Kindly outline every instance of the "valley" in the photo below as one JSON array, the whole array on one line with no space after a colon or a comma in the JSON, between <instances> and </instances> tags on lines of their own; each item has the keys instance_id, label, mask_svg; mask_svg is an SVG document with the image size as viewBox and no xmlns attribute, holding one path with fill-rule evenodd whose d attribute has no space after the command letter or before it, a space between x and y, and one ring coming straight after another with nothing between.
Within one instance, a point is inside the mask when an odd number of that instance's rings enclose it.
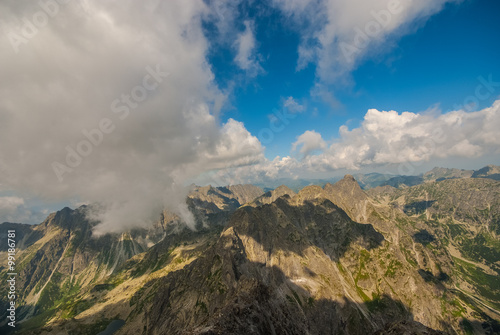
<instances>
[{"instance_id":1,"label":"valley","mask_svg":"<svg viewBox=\"0 0 500 335\"><path fill-rule=\"evenodd\" d=\"M18 326L14 334L96 334L110 326L114 334L391 334L408 330L410 334L495 334L500 332L500 229L500 181L487 178L457 178L427 181L417 185L395 188L389 185L363 190L353 176L348 175L334 184L307 186L296 192L285 186L266 192L254 185L236 185L228 187L195 187L188 197L187 204L196 219L196 230L188 229L177 215L165 211L153 227L94 237L91 229L98 223L87 219L85 212L90 208L65 209L50 215L41 225L2 223L2 231L15 228L18 232ZM1 277L6 278L6 265L2 263ZM6 310L6 300L1 298L2 310Z\"/></svg>"}]
</instances>

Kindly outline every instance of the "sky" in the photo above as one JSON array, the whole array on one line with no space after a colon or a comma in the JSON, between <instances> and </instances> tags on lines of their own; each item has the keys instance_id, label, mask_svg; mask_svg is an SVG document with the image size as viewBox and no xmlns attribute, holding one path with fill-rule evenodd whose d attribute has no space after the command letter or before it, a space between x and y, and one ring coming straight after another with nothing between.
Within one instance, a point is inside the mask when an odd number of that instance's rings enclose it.
<instances>
[{"instance_id":1,"label":"sky","mask_svg":"<svg viewBox=\"0 0 500 335\"><path fill-rule=\"evenodd\" d=\"M281 0L101 1L45 0L34 2L4 0L0 7L0 221L39 223L51 212L68 205L99 203L101 209L88 215L101 222L94 233L118 232L153 222L163 207L178 213L189 226L194 222L183 200L191 183L221 185L241 183L261 183L278 178L327 178L347 173L372 172L414 175L437 166L476 169L488 164L500 164L500 33L500 2L492 0Z\"/></svg>"}]
</instances>

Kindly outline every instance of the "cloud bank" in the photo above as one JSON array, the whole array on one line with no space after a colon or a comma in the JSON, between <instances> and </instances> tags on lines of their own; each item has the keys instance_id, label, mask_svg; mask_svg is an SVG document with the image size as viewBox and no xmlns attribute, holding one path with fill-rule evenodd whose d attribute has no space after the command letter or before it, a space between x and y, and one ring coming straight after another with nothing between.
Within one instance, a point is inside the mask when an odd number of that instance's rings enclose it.
<instances>
[{"instance_id":1,"label":"cloud bank","mask_svg":"<svg viewBox=\"0 0 500 335\"><path fill-rule=\"evenodd\" d=\"M470 157L499 153L499 102L479 112L421 113L369 110L359 128L340 127L338 139L329 139L311 129L298 136L291 150L301 155L265 159L262 143L235 119L220 123L219 112L228 97L217 86L207 55L211 47L221 41L209 41L202 30L205 20L214 22L222 39L227 40L234 55L233 62L250 77L265 73L255 34L257 21L252 18L244 18L242 31L238 21L238 2L171 0L77 2L57 0L26 2L9 0L1 2L0 76L7 79L0 81L0 192L9 191L21 196L28 195L52 201L73 201L102 204L105 210L91 214L101 222L95 233L118 232L153 222L163 208L178 212L189 225L194 225L185 205L186 183L201 174L208 183L220 185L255 181L281 177L296 177L309 173L361 168L366 166L426 161L433 158ZM316 67L316 81L311 93L334 105L336 101L328 86L333 83L345 83L348 74L365 59L383 52L399 37L411 31L450 1L374 0L275 0L271 3L286 16L288 25L300 33L298 71L312 62ZM0 218L28 217L21 197L1 197L0 202ZM293 116L304 113L307 108L289 96L280 103Z\"/></svg>"},{"instance_id":2,"label":"cloud bank","mask_svg":"<svg viewBox=\"0 0 500 335\"><path fill-rule=\"evenodd\" d=\"M0 160L3 168L0 177L1 191L11 190L53 200L77 199L90 203L97 202L103 204L106 210L94 216L103 222L97 227L96 233L120 231L147 224L158 217L161 209L165 207L184 213L185 180L208 169L254 163L262 159L262 145L238 121L230 120L221 126L217 114L226 97L214 85L214 76L206 59L208 43L202 31L202 19L212 14L203 1L112 1L86 2L84 8L77 2L49 1L43 3L8 1L0 3L0 10L3 14L3 33L0 38L0 76L5 79L0 82Z\"/></svg>"},{"instance_id":3,"label":"cloud bank","mask_svg":"<svg viewBox=\"0 0 500 335\"><path fill-rule=\"evenodd\" d=\"M345 126L339 127L340 139L330 145L324 153L311 157L307 163L319 169L335 169L339 168L358 169L362 166L427 161L433 158L442 158L455 157L474 158L489 154L500 154L500 140L497 135L497 130L500 125L500 100L497 100L492 106L476 112L454 111L438 115L422 113L414 113L404 112L400 114L395 111L379 111L375 109L368 110L360 127L350 130Z\"/></svg>"},{"instance_id":4,"label":"cloud bank","mask_svg":"<svg viewBox=\"0 0 500 335\"><path fill-rule=\"evenodd\" d=\"M360 126L350 130L345 124L339 128L339 137L325 142L320 134L314 131L305 131L292 146L292 151L299 150L303 157L299 158L287 156L264 161L251 167L242 167L220 171L211 180L224 180L234 182L259 182L280 177L288 177L295 178L306 173L338 171L342 169L351 170L358 170L364 167L376 167L399 164L401 174L412 172L411 165L436 159L442 159L458 157L472 159L488 155L500 155L500 139L498 135L500 124L500 100L496 100L492 106L476 112L461 110L442 113L436 109L420 113L368 110Z\"/></svg>"}]
</instances>

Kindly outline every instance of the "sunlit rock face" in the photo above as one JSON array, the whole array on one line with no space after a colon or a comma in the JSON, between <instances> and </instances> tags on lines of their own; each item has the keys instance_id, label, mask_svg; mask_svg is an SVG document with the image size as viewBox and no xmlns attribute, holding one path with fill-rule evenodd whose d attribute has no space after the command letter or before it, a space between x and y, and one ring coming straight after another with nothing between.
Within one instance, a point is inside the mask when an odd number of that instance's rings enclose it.
<instances>
[{"instance_id":1,"label":"sunlit rock face","mask_svg":"<svg viewBox=\"0 0 500 335\"><path fill-rule=\"evenodd\" d=\"M116 334L378 334L439 334L454 329L459 333L470 331L495 333L498 329L498 258L497 233L500 183L492 179L468 178L432 181L411 187L394 188L387 185L364 192L349 174L335 184L305 187L297 193L284 186L266 193L250 184L220 188L196 187L185 200L197 221L197 230L189 229L177 215L164 211L154 226L120 234L92 235L92 228L99 223L86 219L86 206L73 210L67 208L50 215L41 225L2 224L23 233L19 238L19 304L18 315L27 321L20 327L19 334L73 334L103 331L113 320L125 320Z\"/></svg>"}]
</instances>

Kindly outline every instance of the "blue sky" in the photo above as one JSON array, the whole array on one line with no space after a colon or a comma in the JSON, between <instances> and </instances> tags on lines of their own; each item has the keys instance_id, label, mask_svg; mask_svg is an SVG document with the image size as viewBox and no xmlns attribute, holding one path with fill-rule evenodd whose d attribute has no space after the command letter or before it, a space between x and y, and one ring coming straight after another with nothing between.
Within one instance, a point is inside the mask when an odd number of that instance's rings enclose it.
<instances>
[{"instance_id":1,"label":"blue sky","mask_svg":"<svg viewBox=\"0 0 500 335\"><path fill-rule=\"evenodd\" d=\"M219 186L242 183L264 183L277 178L329 178L347 173L378 172L397 174L417 174L437 166L477 169L487 164L500 164L500 34L500 2L492 0L203 0L88 1L61 3L48 0L40 2L1 1L0 6L0 78L10 78L0 82L0 221L41 222L47 213L68 205L99 203L106 209L92 217L100 221L99 232L121 231L153 221L162 207L179 213L188 224L193 221L185 205L186 186L194 182Z\"/></svg>"},{"instance_id":2,"label":"blue sky","mask_svg":"<svg viewBox=\"0 0 500 335\"><path fill-rule=\"evenodd\" d=\"M463 106L465 98L472 94L479 83L478 77L491 75L495 81L500 79L500 19L500 2L488 0L472 0L455 3L447 3L442 10L425 21L417 23L410 33L388 44L387 51L366 58L351 72L348 85L334 83L328 87L338 100L338 106L333 106L310 94L317 79L315 75L316 68L313 63L301 71L296 71L300 33L287 25L287 19L277 10L261 4L265 9L257 14L253 11L240 13L239 20L255 19L257 47L262 59L263 73L253 78L238 79L244 75L232 61L234 55L229 44L212 51L208 59L212 65L216 80L223 88L234 81L238 82L231 92L231 106L224 111L223 119L234 118L242 121L251 133L257 135L263 127L268 127L268 115L282 108L281 102L290 95L307 107L307 111L296 118L266 146L266 158L273 159L276 155L285 156L290 154L291 145L299 135L308 130L316 130L326 138L337 138L340 125L358 126L368 109L422 112L436 105L444 112L458 109ZM477 110L490 106L500 94L500 90L472 108Z\"/></svg>"}]
</instances>

